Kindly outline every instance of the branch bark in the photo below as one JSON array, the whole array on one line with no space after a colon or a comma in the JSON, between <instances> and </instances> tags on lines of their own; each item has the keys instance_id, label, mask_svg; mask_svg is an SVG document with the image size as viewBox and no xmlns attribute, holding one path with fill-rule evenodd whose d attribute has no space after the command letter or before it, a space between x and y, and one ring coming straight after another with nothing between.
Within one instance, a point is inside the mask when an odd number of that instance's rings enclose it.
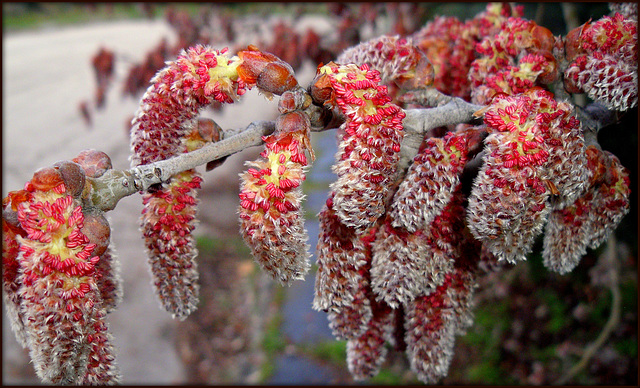
<instances>
[{"instance_id":1,"label":"branch bark","mask_svg":"<svg viewBox=\"0 0 640 388\"><path fill-rule=\"evenodd\" d=\"M91 179L94 190L92 200L94 205L104 211L113 210L120 199L138 192L147 190L152 185L167 181L171 177L176 174L241 151L246 148L263 144L262 137L271 134L275 129L275 121L259 121L251 123L247 128L238 131L225 131L225 139L207 145L197 150L160 161L135 167L127 171L111 170L99 178ZM471 121L474 117L474 113L484 107L468 103L461 99L433 94L439 102L447 101L444 105L433 108L407 109L404 122L406 133L405 139L402 144L401 159L398 171L404 171L416 155L423 138L433 129L444 125L461 123ZM315 132L327 128L314 128ZM328 120L334 124L338 121Z\"/></svg>"},{"instance_id":2,"label":"branch bark","mask_svg":"<svg viewBox=\"0 0 640 388\"><path fill-rule=\"evenodd\" d=\"M136 189L141 190L146 190L152 185L166 181L172 176L180 172L185 171L235 153L252 146L256 146L262 144L262 137L271 134L275 129L275 123L271 121L259 121L252 123L244 130L240 133L231 137L205 146L197 150L168 159L145 165L141 165L133 168L129 171L135 176Z\"/></svg>"},{"instance_id":3,"label":"branch bark","mask_svg":"<svg viewBox=\"0 0 640 388\"><path fill-rule=\"evenodd\" d=\"M241 151L246 148L262 144L262 137L271 134L275 129L275 121L258 121L252 123L246 128L238 133L233 132L231 136L220 141L209 144L195 151L176 156L172 158L145 165L141 165L126 171L110 170L102 176L91 180L93 187L92 203L103 211L113 210L119 200L134 193L146 190L151 186L168 180L172 176L176 174Z\"/></svg>"},{"instance_id":4,"label":"branch bark","mask_svg":"<svg viewBox=\"0 0 640 388\"><path fill-rule=\"evenodd\" d=\"M475 113L485 107L469 103L459 98L454 98L439 94L432 94L429 100L434 106L443 103L445 104L434 108L410 109L405 110L406 116L403 123L405 131L405 135L401 145L401 156L398 165L398 171L403 172L412 163L413 159L417 154L423 139L428 136L433 129L450 124L466 123L472 121L475 117Z\"/></svg>"}]
</instances>

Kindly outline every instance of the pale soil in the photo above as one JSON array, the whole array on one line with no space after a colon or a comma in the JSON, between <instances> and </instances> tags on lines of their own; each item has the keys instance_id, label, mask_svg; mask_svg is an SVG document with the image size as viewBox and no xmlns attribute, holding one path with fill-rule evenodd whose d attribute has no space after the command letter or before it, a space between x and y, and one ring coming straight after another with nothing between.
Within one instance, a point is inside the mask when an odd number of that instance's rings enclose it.
<instances>
[{"instance_id":1,"label":"pale soil","mask_svg":"<svg viewBox=\"0 0 640 388\"><path fill-rule=\"evenodd\" d=\"M124 21L15 33L3 37L3 134L2 195L21 188L38 168L75 157L82 149L93 148L106 152L111 158L115 169L129 168L129 142L125 128L137 110L138 98L122 97L122 84L131 66L142 61L145 55L165 37L173 44L176 38L174 32L164 20L148 21ZM158 304L152 289L142 240L138 228L138 218L142 207L138 194L120 200L115 210L108 213L112 230L112 240L119 258L124 287L124 301L107 318L124 384L177 384L200 381L211 383L256 383L264 357L259 348L261 331L273 312L271 302L272 283L261 277L250 281L246 265L252 261L230 254L226 259L232 267L221 267L221 276L238 273L238 286L224 278L217 285L202 284L202 310L182 323L175 321ZM276 364L274 374L266 383L313 383L337 381L332 373L301 357L294 357L291 352L297 344L333 340L324 314L312 310L314 274L309 274L306 280L287 289L283 309L282 334L289 346L286 357L266 361ZM199 224L195 234L224 240L239 237L236 210L238 203L238 174L244 170L244 161L254 159L261 150L256 147L230 157L220 168L204 174L205 182L200 193ZM213 118L224 128L241 128L256 120L273 120L277 114L277 100L269 101L253 89L237 103L219 112L205 111L201 115ZM27 351L19 346L9 326L3 308L3 384L39 384ZM335 145L332 133L326 133L320 143L314 145L318 159L309 177L316 185L321 181L324 188L309 194L306 207L309 213L317 214L325 200ZM97 111L93 101L96 82L90 60L102 45L116 54L115 76L107 95L106 108ZM270 27L280 20L275 16L243 18L246 27L234 43L211 42L217 48L229 46L232 51L251 43L263 42L270 38ZM248 351L209 353L234 346L234 341L222 345L215 342L227 334L200 332L213 322L236 322L245 320L253 333L238 329ZM297 20L295 27L302 34L309 26L333 42L335 27L329 19L306 15ZM207 295L243 298L234 308L235 317L224 318L215 311L217 306ZM306 86L314 76L316 65L307 62L295 73L299 83ZM92 125L87 125L80 114L79 103L87 100L91 105ZM310 246L313 252L317 235L317 221L309 219ZM189 346L190 341L205 339L214 342ZM212 269L212 263L203 261L200 266L204 271ZM291 368L301 369L299 375L291 373ZM201 274L201 280L213 278L208 274ZM248 309L253 313L249 316L241 312Z\"/></svg>"},{"instance_id":2,"label":"pale soil","mask_svg":"<svg viewBox=\"0 0 640 388\"><path fill-rule=\"evenodd\" d=\"M50 165L57 161L74 158L82 149L93 148L106 152L117 169L128 169L129 145L124 126L137 110L137 99L121 97L121 84L132 63L141 61L149 50L165 35L173 44L174 34L163 20L150 21L125 21L14 34L3 38L3 156L2 192L3 198L8 191L20 189L38 168ZM123 199L114 211L108 213L112 229L112 240L121 262L121 273L124 283L124 299L119 308L108 316L108 322L117 350L117 358L125 384L167 384L185 381L184 371L175 349L174 340L176 323L169 314L160 309L152 290L142 241L138 229L138 218L141 208L140 197L135 195ZM233 155L222 167L205 175L204 191L221 194L213 201L214 194L204 197L200 210L203 221L196 232L221 237L238 231L236 218L238 174L243 168L243 161L256 156L257 148L244 155ZM98 111L92 108L93 126L87 126L81 116L78 106L81 100L92 101L96 82L90 60L102 44L116 53L116 76L107 96L106 109ZM37 383L27 352L19 347L3 312L3 384ZM239 105L215 114L216 121L225 128L243 127L252 121L276 118L276 101L268 102L256 92L250 92Z\"/></svg>"}]
</instances>

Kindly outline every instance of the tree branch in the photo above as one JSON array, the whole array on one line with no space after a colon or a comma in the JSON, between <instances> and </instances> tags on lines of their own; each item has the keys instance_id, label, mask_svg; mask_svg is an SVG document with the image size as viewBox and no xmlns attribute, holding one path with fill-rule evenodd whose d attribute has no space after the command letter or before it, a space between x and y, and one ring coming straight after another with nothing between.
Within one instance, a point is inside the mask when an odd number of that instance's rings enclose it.
<instances>
[{"instance_id":1,"label":"tree branch","mask_svg":"<svg viewBox=\"0 0 640 388\"><path fill-rule=\"evenodd\" d=\"M224 139L207 145L197 150L176 156L169 159L135 167L127 171L110 170L99 178L89 178L94 188L92 199L93 204L104 211L113 210L120 199L140 191L145 191L152 185L167 181L176 174L241 151L246 148L263 144L262 137L271 134L275 129L275 121L258 121L250 124L244 129L223 131ZM407 109L404 121L405 136L401 145L401 154L398 166L398 179L402 176L415 157L424 138L430 136L433 129L443 126L469 122L481 116L484 106L468 103L462 99L447 96L434 89L411 91L403 96L406 101L418 101L423 104L436 107ZM595 137L599 128L615 121L617 117L608 111L603 112L600 106L595 105L583 109L577 108L578 117L586 125L585 138ZM327 110L314 107L314 109L308 108L308 114L314 117L314 131L326 130L321 125L330 126L340 122L339 118L327 116Z\"/></svg>"},{"instance_id":2,"label":"tree branch","mask_svg":"<svg viewBox=\"0 0 640 388\"><path fill-rule=\"evenodd\" d=\"M241 151L246 148L263 144L262 137L271 134L275 129L275 121L257 121L240 130L223 131L225 139L207 145L197 150L160 161L135 167L127 171L110 170L102 176L91 180L94 189L92 199L94 205L104 211L113 210L120 199L140 191L145 191L152 185L167 181L176 174ZM434 108L407 109L404 123L406 134L402 146L399 172L404 171L416 155L423 138L433 129L444 125L468 122L474 118L474 113L484 107L468 103L461 99L448 97L434 90L427 93L432 102L446 103ZM319 127L321 122L335 124L340 120L324 116L317 108L313 113L316 132L325 129Z\"/></svg>"},{"instance_id":3,"label":"tree branch","mask_svg":"<svg viewBox=\"0 0 640 388\"><path fill-rule=\"evenodd\" d=\"M146 190L151 186L166 181L172 176L176 174L241 151L249 147L262 144L262 137L271 134L275 129L275 121L258 121L252 123L239 133L232 132L231 137L207 145L197 150L160 161L135 167L127 171L110 170L102 176L91 180L94 190L92 198L94 205L104 211L112 210L120 199L140 191ZM224 134L229 137L229 132Z\"/></svg>"},{"instance_id":4,"label":"tree branch","mask_svg":"<svg viewBox=\"0 0 640 388\"><path fill-rule=\"evenodd\" d=\"M576 105L575 110L576 117L581 121L583 128L583 133L585 145L598 145L597 136L599 131L603 128L614 124L619 121L620 118L618 112L609 109L602 104L597 102L595 102L588 105L584 108Z\"/></svg>"},{"instance_id":5,"label":"tree branch","mask_svg":"<svg viewBox=\"0 0 640 388\"><path fill-rule=\"evenodd\" d=\"M430 136L430 132L434 129L442 126L469 122L476 118L475 113L481 110L484 106L469 103L459 98L453 98L442 94L434 89L430 89L425 91L421 96L426 97L423 101L428 101L436 105L444 102L444 105L433 108L409 109L405 110L406 116L403 122L405 131L405 135L401 145L401 156L398 165L398 171L402 172L412 163L413 159L417 154L421 143L424 138ZM429 92L429 90L437 92L438 93Z\"/></svg>"},{"instance_id":6,"label":"tree branch","mask_svg":"<svg viewBox=\"0 0 640 388\"><path fill-rule=\"evenodd\" d=\"M214 143L209 144L197 150L168 159L145 165L141 165L133 168L129 171L134 175L137 190L146 190L152 185L166 181L175 174L196 167L232 154L241 151L246 148L262 144L262 137L271 134L275 128L275 123L271 121L258 121L252 123L242 132L231 137Z\"/></svg>"}]
</instances>

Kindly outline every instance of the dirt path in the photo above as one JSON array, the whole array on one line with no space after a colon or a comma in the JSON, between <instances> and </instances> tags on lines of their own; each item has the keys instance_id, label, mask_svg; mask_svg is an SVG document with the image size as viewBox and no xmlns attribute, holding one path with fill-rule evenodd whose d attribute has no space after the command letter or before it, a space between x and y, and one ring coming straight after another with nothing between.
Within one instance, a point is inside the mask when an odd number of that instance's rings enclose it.
<instances>
[{"instance_id":1,"label":"dirt path","mask_svg":"<svg viewBox=\"0 0 640 388\"><path fill-rule=\"evenodd\" d=\"M37 169L74 156L81 150L95 148L108 153L116 169L128 169L129 141L125 134L125 126L137 109L138 99L121 97L121 86L131 64L141 61L144 55L165 36L171 45L175 38L173 31L163 20L150 21L124 21L18 33L3 37L3 153L2 194L21 188ZM142 241L138 229L138 218L141 208L140 198L135 195L122 200L114 211L108 213L112 229L112 240L121 263L121 273L124 283L124 299L119 308L107 317L125 384L168 384L186 381L184 369L175 348L176 322L159 307L152 290ZM235 210L237 206L238 173L242 171L244 160L253 159L259 150L255 148L230 157L222 167L206 174L199 213L201 222L196 232L219 237L238 235ZM92 108L93 125L88 127L80 115L79 104L82 100L93 101L95 79L90 61L101 45L116 53L115 79L108 92L106 108L98 111ZM252 121L275 119L278 105L253 91L244 96L240 102L215 114L215 120L224 128L242 128ZM28 351L18 345L8 325L3 308L3 384L35 384L39 382L29 361ZM306 296L302 300L284 308L296 310L286 313L283 331L296 342L304 341L299 335L307 336L310 324L325 340L329 337L325 316L311 311L310 304L313 280L312 276L305 284ZM308 64L296 75L301 84L309 83L315 71L315 66ZM301 29L310 23L319 28L331 28L321 21L302 18ZM309 205L315 214L327 195L317 192L317 205ZM307 332L290 328L298 324L306 316ZM290 369L285 365L276 368Z\"/></svg>"},{"instance_id":2,"label":"dirt path","mask_svg":"<svg viewBox=\"0 0 640 388\"><path fill-rule=\"evenodd\" d=\"M172 30L163 20L153 21L129 21L23 33L5 37L3 59L3 198L9 190L19 189L35 170L60 160L73 158L82 149L95 148L110 154L115 169L128 169L129 144L125 132L125 124L136 111L138 102L132 98L121 98L121 82L133 62L141 61L146 52L165 35L172 44L174 38ZM121 262L125 294L121 306L107 318L117 349L117 358L126 384L176 383L184 380L182 367L174 349L173 330L175 323L168 314L159 308L152 291L142 242L138 230L138 218L141 208L139 196L132 196L122 200L114 211L108 213L113 232L112 239ZM247 155L231 156L222 167L207 175L204 191L231 192L218 202L202 201L201 210L203 216L217 218L201 225L209 232L238 232L235 216L234 190L225 190L231 187L237 188L237 176ZM116 53L116 79L108 93L106 109L93 112L93 127L87 127L79 113L78 104L82 99L91 101L95 83L90 60L102 44ZM3 325L3 369L4 383L37 383L27 352L19 347L8 325ZM250 93L237 108L226 110L215 118L223 127L242 127L254 120L275 118L275 104L268 104L256 93ZM244 108L243 115L237 115Z\"/></svg>"},{"instance_id":3,"label":"dirt path","mask_svg":"<svg viewBox=\"0 0 640 388\"><path fill-rule=\"evenodd\" d=\"M119 87L109 91L107 109L94 113L94 126L88 129L79 113L78 106L81 99L91 100L95 85L90 60L102 44L117 53L116 78L124 77L131 61L140 61L145 52L163 36L173 39L171 29L162 21L127 21L60 29L19 33L3 38L3 198L9 190L19 189L35 170L60 160L73 158L80 150L91 148L99 149L110 155L115 168L126 168L128 164L128 141L125 136L124 125L126 118L134 113L138 103L132 99L121 99ZM138 197L124 198L115 211L108 214L113 231L112 240L120 257L125 290L124 300L119 309L107 318L117 351L117 358L126 383L168 383L180 381L183 373L171 341L172 318L158 308L151 289L136 219L141 207ZM8 384L37 383L26 351L20 348L8 326L3 324L3 382Z\"/></svg>"}]
</instances>

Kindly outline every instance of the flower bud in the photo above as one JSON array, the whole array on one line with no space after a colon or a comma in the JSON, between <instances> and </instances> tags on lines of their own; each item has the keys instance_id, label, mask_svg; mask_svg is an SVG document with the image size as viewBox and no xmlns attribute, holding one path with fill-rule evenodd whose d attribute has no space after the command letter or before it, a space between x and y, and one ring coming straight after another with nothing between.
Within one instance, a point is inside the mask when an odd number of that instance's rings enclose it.
<instances>
[{"instance_id":1,"label":"flower bud","mask_svg":"<svg viewBox=\"0 0 640 388\"><path fill-rule=\"evenodd\" d=\"M108 243L103 236L109 234L107 221L84 216L80 200L67 193L63 186L58 185L45 191L37 189L52 186L43 184L54 172L61 177L76 176L81 166L71 162L62 162L55 167L35 175L35 184L28 184L30 195L17 205L18 220L26 235L18 240L21 252L17 259L21 269L17 279L19 286L17 292L21 313L18 317L24 325L23 329L37 375L46 383L56 384L117 383L120 378L114 359L114 354L104 319L106 313L98 287L96 266L100 259L95 253L96 249L103 249ZM87 232L100 244L99 248L83 231Z\"/></svg>"},{"instance_id":2,"label":"flower bud","mask_svg":"<svg viewBox=\"0 0 640 388\"><path fill-rule=\"evenodd\" d=\"M423 383L433 384L446 376L453 356L453 350L455 342L455 330L454 317L450 302L446 299L447 290L450 286L451 280L447 274L447 280L430 295L419 297L404 305L405 320L404 320L406 351L412 370Z\"/></svg>"},{"instance_id":3,"label":"flower bud","mask_svg":"<svg viewBox=\"0 0 640 388\"><path fill-rule=\"evenodd\" d=\"M545 234L543 242L543 263L549 270L563 274L570 272L577 266L586 252L587 247L595 249L606 240L629 210L629 197L630 193L628 172L614 155L591 146L588 148L590 159L588 167L592 172L592 176L602 176L593 180L588 190L567 206L555 209L550 215L545 230Z\"/></svg>"},{"instance_id":4,"label":"flower bud","mask_svg":"<svg viewBox=\"0 0 640 388\"><path fill-rule=\"evenodd\" d=\"M110 157L104 152L92 149L88 149L80 152L72 161L80 165L84 171L87 177L96 178L100 177L108 170L112 168L112 163Z\"/></svg>"},{"instance_id":5,"label":"flower bud","mask_svg":"<svg viewBox=\"0 0 640 388\"><path fill-rule=\"evenodd\" d=\"M385 344L392 341L392 335L395 328L395 311L383 304L378 303L375 307L373 316L368 324L368 328L364 333L357 337L348 339L346 352L347 354L347 363L349 371L356 381L364 380L377 375L387 356L388 350Z\"/></svg>"},{"instance_id":6,"label":"flower bud","mask_svg":"<svg viewBox=\"0 0 640 388\"><path fill-rule=\"evenodd\" d=\"M239 67L243 62L238 56L229 57L227 49L217 50L207 46L197 45L181 52L177 59L158 72L152 80L152 84L142 98L138 112L132 123L131 148L131 166L144 165L198 149L215 137L215 128L209 128L207 121L201 125L196 119L201 108L217 103L231 103L256 83L241 78ZM195 262L196 250L192 232L195 227L197 207L196 189L200 188L202 179L194 169L177 174L162 184L159 190L142 194L144 207L141 219L141 226L149 256L149 263L156 293L163 307L174 316L183 319L195 309L198 302L197 267Z\"/></svg>"},{"instance_id":7,"label":"flower bud","mask_svg":"<svg viewBox=\"0 0 640 388\"><path fill-rule=\"evenodd\" d=\"M85 185L85 172L79 164L71 161L62 161L54 164L53 167L58 170L64 180L66 189L68 194L78 198L82 193Z\"/></svg>"},{"instance_id":8,"label":"flower bud","mask_svg":"<svg viewBox=\"0 0 640 388\"><path fill-rule=\"evenodd\" d=\"M280 95L286 91L293 89L298 83L294 76L294 72L291 66L273 54L259 51L257 47L249 45L247 49L237 52L242 62L238 68L239 77L249 84L256 84L259 89L265 92Z\"/></svg>"},{"instance_id":9,"label":"flower bud","mask_svg":"<svg viewBox=\"0 0 640 388\"><path fill-rule=\"evenodd\" d=\"M568 32L564 39L565 45L564 43L565 55L566 59L570 62L576 59L576 57L586 52L582 47L582 35L585 30L589 28L590 22L587 23L575 28Z\"/></svg>"},{"instance_id":10,"label":"flower bud","mask_svg":"<svg viewBox=\"0 0 640 388\"><path fill-rule=\"evenodd\" d=\"M323 104L331 98L333 94L333 88L330 79L328 75L320 72L319 69L323 66L318 66L318 72L312 82L310 88L309 92L313 99L316 104Z\"/></svg>"},{"instance_id":11,"label":"flower bud","mask_svg":"<svg viewBox=\"0 0 640 388\"><path fill-rule=\"evenodd\" d=\"M59 170L53 167L45 167L41 168L34 173L32 178L30 182L35 190L44 191L49 191L62 184L64 184L64 180Z\"/></svg>"},{"instance_id":12,"label":"flower bud","mask_svg":"<svg viewBox=\"0 0 640 388\"><path fill-rule=\"evenodd\" d=\"M485 122L492 133L485 140L487 151L484 163L475 181L469 200L468 222L471 232L498 258L512 263L526 258L526 254L531 250L535 237L541 232L551 207L549 200L551 194L558 195L559 203L570 203L581 193L588 181L583 141L578 120L570 114L568 104L556 102L549 92L534 88L521 95L513 96L497 96L485 113Z\"/></svg>"},{"instance_id":13,"label":"flower bud","mask_svg":"<svg viewBox=\"0 0 640 388\"><path fill-rule=\"evenodd\" d=\"M91 243L97 245L94 249L93 254L97 256L102 256L106 251L109 245L111 229L109 224L102 211L96 210L92 210L88 212L84 212L84 220L83 225L80 231L88 238Z\"/></svg>"},{"instance_id":14,"label":"flower bud","mask_svg":"<svg viewBox=\"0 0 640 388\"><path fill-rule=\"evenodd\" d=\"M380 82L384 84L395 81L401 88L414 89L424 88L433 84L434 78L434 69L427 57L420 49L407 40L398 36L382 36L359 44L342 52L335 62L345 64L368 65L371 69L380 72Z\"/></svg>"},{"instance_id":15,"label":"flower bud","mask_svg":"<svg viewBox=\"0 0 640 388\"><path fill-rule=\"evenodd\" d=\"M586 92L589 97L604 104L610 109L624 111L637 105L638 96L637 75L638 58L637 51L637 18L628 18L616 12L613 16L605 16L594 22L586 24L571 31L565 39L565 49L567 60L571 62L564 73L565 89L571 93Z\"/></svg>"},{"instance_id":16,"label":"flower bud","mask_svg":"<svg viewBox=\"0 0 640 388\"><path fill-rule=\"evenodd\" d=\"M365 65L358 67L354 65L339 66L334 64L330 64L319 69L319 73L326 74L333 88L333 97L324 103L340 110L348 118L341 127L345 132L340 144L336 162L332 168L339 178L330 186L335 193L333 201L336 213L345 225L363 230L372 225L384 213L385 199L395 172L400 153L400 144L404 135L402 121L406 115L398 106L391 103L385 86L380 85L379 73Z\"/></svg>"},{"instance_id":17,"label":"flower bud","mask_svg":"<svg viewBox=\"0 0 640 388\"><path fill-rule=\"evenodd\" d=\"M355 338L362 335L367 329L367 325L373 314L370 301L367 294L370 283L368 269L370 265L371 253L366 242L356 234L354 229L348 227L341 223L333 208L333 192L319 214L320 232L317 248L317 260L318 270L316 276L314 293L313 308L318 311L323 310L328 311L330 326L335 336L342 338Z\"/></svg>"}]
</instances>

